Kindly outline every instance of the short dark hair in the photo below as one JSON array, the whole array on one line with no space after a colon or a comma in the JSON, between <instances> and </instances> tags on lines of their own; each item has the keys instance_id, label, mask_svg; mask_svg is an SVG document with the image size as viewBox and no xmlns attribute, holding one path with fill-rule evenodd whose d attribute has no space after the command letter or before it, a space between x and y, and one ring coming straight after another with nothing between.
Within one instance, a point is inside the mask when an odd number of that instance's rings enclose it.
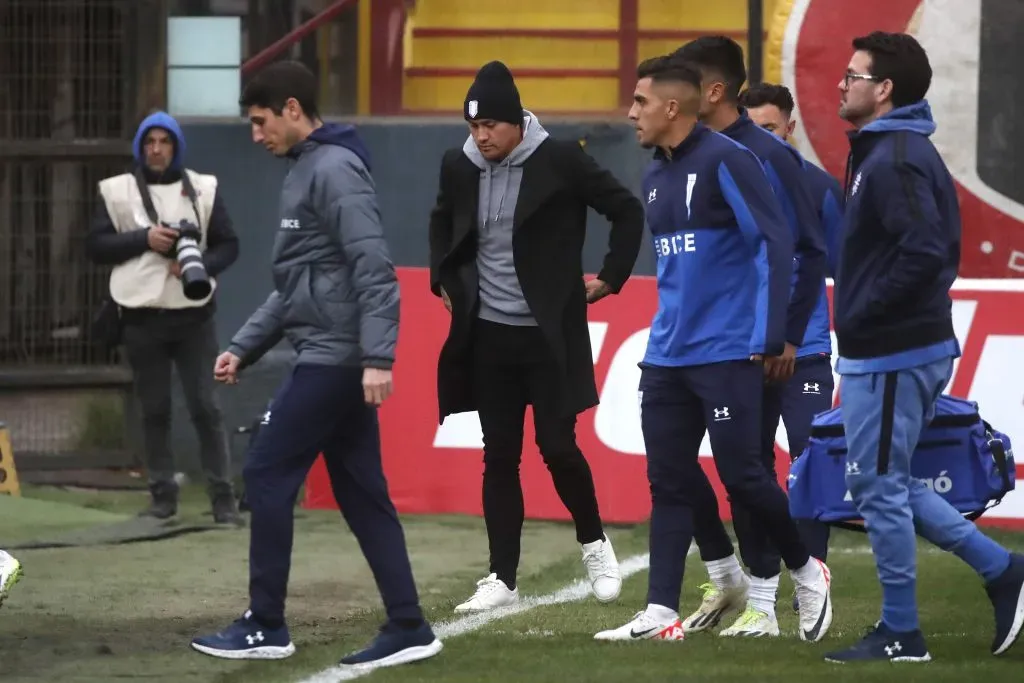
<instances>
[{"instance_id":1,"label":"short dark hair","mask_svg":"<svg viewBox=\"0 0 1024 683\"><path fill-rule=\"evenodd\" d=\"M680 47L674 52L673 56L695 64L704 72L712 73L722 78L725 83L726 97L730 100L737 100L741 88L747 77L743 50L737 42L725 36L714 35L700 37Z\"/></svg>"},{"instance_id":2,"label":"short dark hair","mask_svg":"<svg viewBox=\"0 0 1024 683\"><path fill-rule=\"evenodd\" d=\"M298 102L306 116L312 119L319 119L317 100L317 79L309 68L299 61L277 61L262 69L246 84L239 101L240 106L247 108L253 106L267 108L280 115L288 100L293 98Z\"/></svg>"},{"instance_id":3,"label":"short dark hair","mask_svg":"<svg viewBox=\"0 0 1024 683\"><path fill-rule=\"evenodd\" d=\"M796 104L789 89L783 85L762 83L749 87L740 94L738 100L740 105L746 108L754 108L769 105L774 105L787 116L791 116Z\"/></svg>"},{"instance_id":4,"label":"short dark hair","mask_svg":"<svg viewBox=\"0 0 1024 683\"><path fill-rule=\"evenodd\" d=\"M864 36L854 38L852 45L855 50L869 53L872 61L870 72L878 81L890 80L893 84L891 98L894 107L906 106L924 99L930 87L932 76L932 70L925 50L913 36L903 33L889 33L876 31Z\"/></svg>"},{"instance_id":5,"label":"short dark hair","mask_svg":"<svg viewBox=\"0 0 1024 683\"><path fill-rule=\"evenodd\" d=\"M699 91L701 87L701 75L699 70L694 66L682 60L675 59L668 55L662 55L645 60L637 66L637 79L649 78L654 82L679 82L688 84L693 86Z\"/></svg>"}]
</instances>

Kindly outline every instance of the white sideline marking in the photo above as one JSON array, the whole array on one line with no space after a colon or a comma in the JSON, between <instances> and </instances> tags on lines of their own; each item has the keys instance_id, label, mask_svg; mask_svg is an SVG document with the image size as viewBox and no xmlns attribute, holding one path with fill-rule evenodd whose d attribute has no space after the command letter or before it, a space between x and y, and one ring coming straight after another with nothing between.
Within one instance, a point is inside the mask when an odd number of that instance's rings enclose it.
<instances>
[{"instance_id":1,"label":"white sideline marking","mask_svg":"<svg viewBox=\"0 0 1024 683\"><path fill-rule=\"evenodd\" d=\"M488 623L524 612L539 607L579 601L591 595L591 588L588 580L580 579L554 592L544 595L524 598L514 605L486 612L472 614L452 620L435 624L433 628L436 636L442 641L478 630ZM335 666L303 679L298 683L337 683L362 677L371 674L376 668L357 666ZM649 568L649 553L628 557L619 563L620 573L623 581L635 574ZM691 549L691 555L695 548L695 544Z\"/></svg>"}]
</instances>

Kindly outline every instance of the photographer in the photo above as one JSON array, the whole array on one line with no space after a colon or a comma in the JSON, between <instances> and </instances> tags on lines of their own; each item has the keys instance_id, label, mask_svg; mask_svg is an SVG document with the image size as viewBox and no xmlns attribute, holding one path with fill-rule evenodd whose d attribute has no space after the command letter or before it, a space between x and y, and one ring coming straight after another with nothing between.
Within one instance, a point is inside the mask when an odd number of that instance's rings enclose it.
<instances>
[{"instance_id":1,"label":"photographer","mask_svg":"<svg viewBox=\"0 0 1024 683\"><path fill-rule=\"evenodd\" d=\"M217 188L217 178L184 169L185 140L177 122L167 114L159 111L143 120L132 143L136 164L134 170L99 182L101 199L86 241L87 254L95 263L114 266L110 278L108 311L114 311L114 334L107 339L124 343L142 410L144 446L152 503L142 514L164 519L176 515L178 498L174 459L169 446L171 414L171 364L177 367L187 405L200 442L202 464L208 483L216 523L240 524L230 477L228 442L210 371L219 349L213 322L215 278L238 258L238 240Z\"/></svg>"}]
</instances>

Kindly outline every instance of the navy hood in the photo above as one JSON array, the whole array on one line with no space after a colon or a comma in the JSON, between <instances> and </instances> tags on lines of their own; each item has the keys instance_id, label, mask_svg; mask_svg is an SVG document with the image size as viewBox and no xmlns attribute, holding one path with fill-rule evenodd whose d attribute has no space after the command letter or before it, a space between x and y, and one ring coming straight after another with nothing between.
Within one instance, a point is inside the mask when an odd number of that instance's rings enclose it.
<instances>
[{"instance_id":1,"label":"navy hood","mask_svg":"<svg viewBox=\"0 0 1024 683\"><path fill-rule=\"evenodd\" d=\"M162 111L158 111L145 118L139 126L133 140L133 153L135 161L141 165L145 162L143 143L146 135L151 128L160 128L167 131L174 140L174 155L169 168L179 170L184 167L184 156L186 145L184 136L178 122L170 115Z\"/></svg>"},{"instance_id":2,"label":"navy hood","mask_svg":"<svg viewBox=\"0 0 1024 683\"><path fill-rule=\"evenodd\" d=\"M366 167L368 171L372 171L370 153L353 125L330 123L325 123L316 129L308 136L309 140L322 144L345 147L357 155Z\"/></svg>"},{"instance_id":3,"label":"navy hood","mask_svg":"<svg viewBox=\"0 0 1024 683\"><path fill-rule=\"evenodd\" d=\"M874 132L884 132L907 131L929 136L935 132L936 128L928 100L921 100L913 104L894 109L863 127L859 132L867 133Z\"/></svg>"}]
</instances>

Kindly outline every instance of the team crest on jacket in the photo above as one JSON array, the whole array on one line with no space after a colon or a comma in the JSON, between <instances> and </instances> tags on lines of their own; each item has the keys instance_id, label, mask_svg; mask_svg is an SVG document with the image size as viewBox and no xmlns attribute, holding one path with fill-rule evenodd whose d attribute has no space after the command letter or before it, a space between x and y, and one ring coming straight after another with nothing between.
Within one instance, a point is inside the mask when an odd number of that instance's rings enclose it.
<instances>
[{"instance_id":1,"label":"team crest on jacket","mask_svg":"<svg viewBox=\"0 0 1024 683\"><path fill-rule=\"evenodd\" d=\"M476 118L478 111L478 101L472 100L468 102L468 114L470 118Z\"/></svg>"}]
</instances>

